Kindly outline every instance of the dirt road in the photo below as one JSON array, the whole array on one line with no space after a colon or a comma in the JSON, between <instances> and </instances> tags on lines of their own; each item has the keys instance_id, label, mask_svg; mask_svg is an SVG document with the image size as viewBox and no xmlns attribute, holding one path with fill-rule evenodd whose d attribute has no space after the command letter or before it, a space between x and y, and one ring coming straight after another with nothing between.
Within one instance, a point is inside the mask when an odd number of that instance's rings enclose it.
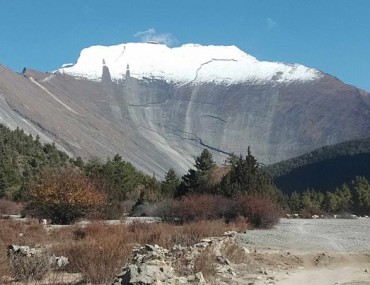
<instances>
[{"instance_id":1,"label":"dirt road","mask_svg":"<svg viewBox=\"0 0 370 285\"><path fill-rule=\"evenodd\" d=\"M357 219L335 219L311 220L299 219L282 219L279 225L270 230L259 230L249 231L241 237L241 241L259 257L260 267L268 268L272 272L267 279L257 281L253 284L297 285L302 284L325 285L343 284L350 285L370 284L370 218L361 218Z\"/></svg>"}]
</instances>

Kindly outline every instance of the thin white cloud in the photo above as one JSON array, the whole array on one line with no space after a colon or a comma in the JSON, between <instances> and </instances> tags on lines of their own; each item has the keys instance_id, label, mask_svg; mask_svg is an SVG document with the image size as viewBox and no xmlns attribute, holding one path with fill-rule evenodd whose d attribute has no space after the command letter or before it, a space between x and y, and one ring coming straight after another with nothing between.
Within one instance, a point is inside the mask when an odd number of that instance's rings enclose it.
<instances>
[{"instance_id":1,"label":"thin white cloud","mask_svg":"<svg viewBox=\"0 0 370 285\"><path fill-rule=\"evenodd\" d=\"M168 33L163 33L161 34L156 32L156 30L152 28L149 29L145 31L141 31L137 32L134 36L138 38L143 42L155 42L164 44L168 46L172 46L176 44L177 40L172 34Z\"/></svg>"},{"instance_id":2,"label":"thin white cloud","mask_svg":"<svg viewBox=\"0 0 370 285\"><path fill-rule=\"evenodd\" d=\"M267 28L270 30L271 30L279 25L278 24L278 23L271 18L270 17L266 19L267 24Z\"/></svg>"}]
</instances>

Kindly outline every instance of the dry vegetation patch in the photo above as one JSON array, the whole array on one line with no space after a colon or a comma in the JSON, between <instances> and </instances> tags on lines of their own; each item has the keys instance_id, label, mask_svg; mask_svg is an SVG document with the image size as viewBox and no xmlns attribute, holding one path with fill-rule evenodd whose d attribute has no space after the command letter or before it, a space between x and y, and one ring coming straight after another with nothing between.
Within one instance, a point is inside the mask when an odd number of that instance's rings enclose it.
<instances>
[{"instance_id":1,"label":"dry vegetation patch","mask_svg":"<svg viewBox=\"0 0 370 285\"><path fill-rule=\"evenodd\" d=\"M63 256L68 257L70 263L63 270L69 273L81 273L84 280L96 284L106 283L112 280L117 273L132 257L132 250L136 245L157 244L162 247L171 249L175 245L188 246L198 242L203 238L213 236L219 236L226 231L233 230L244 231L249 227L245 219L241 218L233 223L226 223L222 220L204 221L197 221L181 225L165 223L150 224L136 221L129 224L108 225L101 222L95 222L90 224L65 226L61 228L45 227L36 220L29 220L25 222L21 222L6 220L0 220L0 240L1 244L0 257L0 275L5 276L13 275L22 280L39 279L46 273L40 271L40 275L34 276L26 272L27 266L19 266L14 262L10 262L6 255L6 249L8 245L13 244L47 248L50 255ZM205 275L213 273L213 266L209 259L214 259L210 253L204 252L195 259L195 267L204 267ZM48 267L34 259L41 267L47 269ZM22 260L22 265L28 265L24 262L29 260Z\"/></svg>"},{"instance_id":2,"label":"dry vegetation patch","mask_svg":"<svg viewBox=\"0 0 370 285\"><path fill-rule=\"evenodd\" d=\"M0 215L15 215L19 213L23 210L23 205L22 203L18 203L7 199L2 198L1 200L0 198Z\"/></svg>"}]
</instances>

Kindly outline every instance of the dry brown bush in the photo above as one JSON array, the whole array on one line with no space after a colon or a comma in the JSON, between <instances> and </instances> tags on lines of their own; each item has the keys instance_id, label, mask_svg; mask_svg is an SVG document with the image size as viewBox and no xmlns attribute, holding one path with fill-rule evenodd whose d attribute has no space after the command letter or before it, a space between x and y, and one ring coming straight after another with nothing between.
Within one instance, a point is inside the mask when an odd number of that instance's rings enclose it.
<instances>
[{"instance_id":1,"label":"dry brown bush","mask_svg":"<svg viewBox=\"0 0 370 285\"><path fill-rule=\"evenodd\" d=\"M231 214L229 213L233 207L233 201L224 197L216 195L195 194L191 194L181 198L181 199L173 202L172 208L173 214L168 216L176 219L181 222L187 222L205 220L211 220L225 218Z\"/></svg>"},{"instance_id":2,"label":"dry brown bush","mask_svg":"<svg viewBox=\"0 0 370 285\"><path fill-rule=\"evenodd\" d=\"M33 246L37 244L45 243L48 239L47 233L42 225L38 221L33 219L28 219L30 220L24 221L0 220L0 245L7 245L13 244Z\"/></svg>"},{"instance_id":3,"label":"dry brown bush","mask_svg":"<svg viewBox=\"0 0 370 285\"><path fill-rule=\"evenodd\" d=\"M230 242L230 241L225 243L222 250L223 254L226 258L232 262L237 264L246 263L248 260L248 255L241 246L235 243L236 242Z\"/></svg>"},{"instance_id":4,"label":"dry brown bush","mask_svg":"<svg viewBox=\"0 0 370 285\"><path fill-rule=\"evenodd\" d=\"M184 246L190 245L200 241L202 238L221 235L226 231L232 230L243 231L249 226L244 218L240 218L238 222L231 223L227 223L222 220L208 220L198 221L182 224L181 226L174 224L163 223L157 224L150 224L139 222L134 222L128 226L128 231L130 234L130 239L133 243L146 244L157 244L166 248L170 248L176 244L180 244Z\"/></svg>"},{"instance_id":5,"label":"dry brown bush","mask_svg":"<svg viewBox=\"0 0 370 285\"><path fill-rule=\"evenodd\" d=\"M18 281L28 281L41 280L51 269L49 260L50 256L48 253L44 252L45 253L41 253L34 255L30 256L26 256L22 254L14 254L9 256L8 260L10 269L11 277Z\"/></svg>"},{"instance_id":6,"label":"dry brown bush","mask_svg":"<svg viewBox=\"0 0 370 285\"><path fill-rule=\"evenodd\" d=\"M232 230L239 232L244 232L250 229L251 227L249 223L249 221L247 217L244 217L240 215L238 215L234 220L228 223L228 227L231 231Z\"/></svg>"},{"instance_id":7,"label":"dry brown bush","mask_svg":"<svg viewBox=\"0 0 370 285\"><path fill-rule=\"evenodd\" d=\"M7 247L12 244L33 246L36 244L45 244L48 239L45 229L35 220L28 220L24 222L8 220L0 220L0 277L10 276L11 270L10 264L7 255ZM13 266L13 273L15 268L19 268L20 272L24 271L27 276L27 268L32 268L32 263L26 262L26 260L14 260L13 265L16 265L18 261L19 266L15 267ZM0 278L0 284L2 282Z\"/></svg>"},{"instance_id":8,"label":"dry brown bush","mask_svg":"<svg viewBox=\"0 0 370 285\"><path fill-rule=\"evenodd\" d=\"M162 224L148 224L136 222L129 225L129 232L133 234L131 237L132 241L141 244L157 244L163 247L168 248L172 247L174 243L174 237L178 229L173 225L164 223Z\"/></svg>"},{"instance_id":9,"label":"dry brown bush","mask_svg":"<svg viewBox=\"0 0 370 285\"><path fill-rule=\"evenodd\" d=\"M163 216L169 221L180 223L187 223L196 221L217 220L221 219L227 222L236 225L237 222L239 228L238 231L245 230L248 224L257 228L267 228L276 224L279 219L280 213L274 203L268 198L263 196L249 195L241 195L235 199L231 199L217 195L195 194L191 194L181 198L180 200L175 200L163 210Z\"/></svg>"},{"instance_id":10,"label":"dry brown bush","mask_svg":"<svg viewBox=\"0 0 370 285\"><path fill-rule=\"evenodd\" d=\"M4 284L2 283L6 281L2 278L5 278L6 276L10 276L10 269L8 259L6 252L7 247L3 245L1 245L0 248L0 284Z\"/></svg>"},{"instance_id":11,"label":"dry brown bush","mask_svg":"<svg viewBox=\"0 0 370 285\"><path fill-rule=\"evenodd\" d=\"M268 197L255 195L242 195L237 198L237 206L235 210L240 215L247 218L251 225L256 228L270 228L277 224L281 215L280 212L276 206Z\"/></svg>"},{"instance_id":12,"label":"dry brown bush","mask_svg":"<svg viewBox=\"0 0 370 285\"><path fill-rule=\"evenodd\" d=\"M106 201L106 196L97 190L94 184L78 169L70 167L65 168L47 169L42 172L38 180L31 183L29 192L30 198L30 202L26 209L30 215L40 218L44 218L51 219L53 223L68 224L92 212L96 209L104 205Z\"/></svg>"},{"instance_id":13,"label":"dry brown bush","mask_svg":"<svg viewBox=\"0 0 370 285\"><path fill-rule=\"evenodd\" d=\"M212 221L199 221L186 224L185 223L182 227L182 233L185 235L192 237L193 241L196 242L205 237L209 237L218 236L222 235L225 231L229 230L229 228L227 224L222 220L214 220Z\"/></svg>"},{"instance_id":14,"label":"dry brown bush","mask_svg":"<svg viewBox=\"0 0 370 285\"><path fill-rule=\"evenodd\" d=\"M125 265L131 256L131 247L129 237L126 233L127 227L123 226L96 224L88 225L83 228L71 227L72 234L70 236L71 240L67 243L60 244L52 248L55 253L68 257L70 262L67 269L72 272L80 272L86 281L95 284L103 284L112 280L120 268ZM76 235L77 231L80 233Z\"/></svg>"},{"instance_id":15,"label":"dry brown bush","mask_svg":"<svg viewBox=\"0 0 370 285\"><path fill-rule=\"evenodd\" d=\"M216 255L214 251L210 248L208 248L203 251L199 253L199 255L195 257L194 264L194 273L201 272L202 272L203 275L205 279L209 280L216 275L217 271L217 266Z\"/></svg>"},{"instance_id":16,"label":"dry brown bush","mask_svg":"<svg viewBox=\"0 0 370 285\"><path fill-rule=\"evenodd\" d=\"M20 214L23 208L23 204L14 202L7 199L0 199L0 215L13 215Z\"/></svg>"},{"instance_id":17,"label":"dry brown bush","mask_svg":"<svg viewBox=\"0 0 370 285\"><path fill-rule=\"evenodd\" d=\"M172 248L176 243L184 246L191 245L205 237L221 235L224 231L244 229L247 224L245 219L240 217L240 221L226 223L222 220L213 220L197 221L181 225L164 223L156 224L151 224L139 222L134 222L130 224L109 225L97 222L85 225L66 226L56 229L49 228L47 233L43 227L36 220L31 220L27 223L4 220L0 221L0 240L3 245L13 244L34 246L36 243L44 245L51 245L50 252L58 256L68 256L70 263L65 270L72 272L81 272L85 281L95 284L108 283L121 267L125 266L132 255L132 247L136 244L157 244L166 248ZM9 275L9 268L6 261L6 246L0 252L0 274ZM203 259L199 259L200 268Z\"/></svg>"}]
</instances>

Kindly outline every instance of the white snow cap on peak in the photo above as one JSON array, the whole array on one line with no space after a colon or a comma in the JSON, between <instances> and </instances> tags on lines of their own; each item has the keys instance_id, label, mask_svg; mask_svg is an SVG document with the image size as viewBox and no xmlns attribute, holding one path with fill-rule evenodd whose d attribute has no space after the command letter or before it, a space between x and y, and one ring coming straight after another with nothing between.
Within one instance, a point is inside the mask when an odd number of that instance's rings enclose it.
<instances>
[{"instance_id":1,"label":"white snow cap on peak","mask_svg":"<svg viewBox=\"0 0 370 285\"><path fill-rule=\"evenodd\" d=\"M204 46L196 44L185 44L179 47L170 48L163 44L145 43L129 43L111 46L93 46L82 50L77 63L72 66L64 66L56 71L61 73L80 78L99 81L102 77L103 64L109 69L112 79L117 80L124 79L129 65L130 76L138 79L149 80L162 80L179 85L189 83L196 84L213 83L217 84L256 83L271 81L282 83L289 83L297 81L312 81L321 77L322 73L317 70L297 64L287 64L276 62L259 61L254 57L242 51L235 46Z\"/></svg>"}]
</instances>

